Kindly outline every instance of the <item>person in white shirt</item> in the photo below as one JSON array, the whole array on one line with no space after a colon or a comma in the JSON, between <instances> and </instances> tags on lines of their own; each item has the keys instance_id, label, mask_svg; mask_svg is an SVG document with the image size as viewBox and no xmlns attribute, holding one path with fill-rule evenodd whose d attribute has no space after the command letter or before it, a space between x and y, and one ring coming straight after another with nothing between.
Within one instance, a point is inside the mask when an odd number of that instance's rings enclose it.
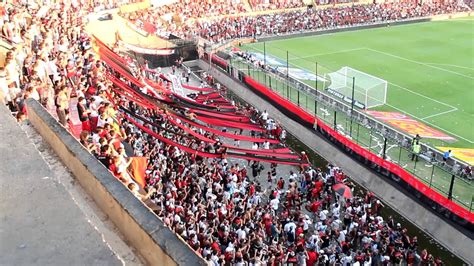
<instances>
[{"instance_id":1,"label":"person in white shirt","mask_svg":"<svg viewBox=\"0 0 474 266\"><path fill-rule=\"evenodd\" d=\"M279 207L279 204L280 202L278 198L275 198L270 201L270 206L271 206L273 210L277 211Z\"/></svg>"},{"instance_id":2,"label":"person in white shirt","mask_svg":"<svg viewBox=\"0 0 474 266\"><path fill-rule=\"evenodd\" d=\"M268 149L266 150L270 149L270 145L269 141L266 140L262 145L263 149Z\"/></svg>"},{"instance_id":3,"label":"person in white shirt","mask_svg":"<svg viewBox=\"0 0 474 266\"><path fill-rule=\"evenodd\" d=\"M255 150L257 150L259 146L258 143L254 142L252 145L252 149Z\"/></svg>"},{"instance_id":4,"label":"person in white shirt","mask_svg":"<svg viewBox=\"0 0 474 266\"><path fill-rule=\"evenodd\" d=\"M346 235L347 231L345 230L341 230L340 232L339 230L339 234L337 239L340 244L341 244L346 241Z\"/></svg>"},{"instance_id":5,"label":"person in white shirt","mask_svg":"<svg viewBox=\"0 0 474 266\"><path fill-rule=\"evenodd\" d=\"M312 220L310 219L308 215L304 215L306 216L304 217L302 222L303 224L303 231L306 233L309 229L309 225L312 224Z\"/></svg>"},{"instance_id":6,"label":"person in white shirt","mask_svg":"<svg viewBox=\"0 0 474 266\"><path fill-rule=\"evenodd\" d=\"M298 174L297 176L296 172L290 171L290 174L289 179L296 180L297 180Z\"/></svg>"},{"instance_id":7,"label":"person in white shirt","mask_svg":"<svg viewBox=\"0 0 474 266\"><path fill-rule=\"evenodd\" d=\"M338 203L334 203L332 207L332 210L331 210L333 217L335 217L339 218L340 214L340 207Z\"/></svg>"},{"instance_id":8,"label":"person in white shirt","mask_svg":"<svg viewBox=\"0 0 474 266\"><path fill-rule=\"evenodd\" d=\"M6 75L4 67L0 67L0 95L1 93L3 98L4 97L5 102L7 102L11 101L11 99L8 86Z\"/></svg>"},{"instance_id":9,"label":"person in white shirt","mask_svg":"<svg viewBox=\"0 0 474 266\"><path fill-rule=\"evenodd\" d=\"M285 140L286 138L286 130L283 129L281 132L280 136L280 140Z\"/></svg>"},{"instance_id":10,"label":"person in white shirt","mask_svg":"<svg viewBox=\"0 0 474 266\"><path fill-rule=\"evenodd\" d=\"M266 122L268 118L269 115L268 114L266 110L264 110L264 112L260 115L262 116L260 116L262 120Z\"/></svg>"},{"instance_id":11,"label":"person in white shirt","mask_svg":"<svg viewBox=\"0 0 474 266\"><path fill-rule=\"evenodd\" d=\"M239 240L245 240L246 238L247 233L246 232L244 228L244 226L241 226L236 232L237 236Z\"/></svg>"},{"instance_id":12,"label":"person in white shirt","mask_svg":"<svg viewBox=\"0 0 474 266\"><path fill-rule=\"evenodd\" d=\"M341 261L342 265L345 266L350 266L352 263L352 256L348 255L347 255L345 256L341 259Z\"/></svg>"},{"instance_id":13,"label":"person in white shirt","mask_svg":"<svg viewBox=\"0 0 474 266\"><path fill-rule=\"evenodd\" d=\"M323 210L320 212L320 216L319 214L320 221L324 222L327 218L327 216L329 213L329 211L327 210Z\"/></svg>"},{"instance_id":14,"label":"person in white shirt","mask_svg":"<svg viewBox=\"0 0 474 266\"><path fill-rule=\"evenodd\" d=\"M57 59L53 58L47 62L46 65L46 70L47 74L51 80L53 82L54 82L60 79L60 76L58 72L58 68L56 64L56 60Z\"/></svg>"}]
</instances>

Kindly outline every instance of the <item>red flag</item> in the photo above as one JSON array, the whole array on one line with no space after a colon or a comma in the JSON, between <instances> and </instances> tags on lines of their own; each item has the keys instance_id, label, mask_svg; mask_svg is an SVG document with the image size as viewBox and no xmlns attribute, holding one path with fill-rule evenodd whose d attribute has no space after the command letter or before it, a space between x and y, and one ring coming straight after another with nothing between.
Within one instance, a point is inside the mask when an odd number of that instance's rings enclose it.
<instances>
[{"instance_id":1,"label":"red flag","mask_svg":"<svg viewBox=\"0 0 474 266\"><path fill-rule=\"evenodd\" d=\"M130 173L133 179L139 184L141 188L144 188L146 184L146 180L145 179L146 175L146 171L148 163L146 157L129 157L133 160L132 161L129 167Z\"/></svg>"}]
</instances>

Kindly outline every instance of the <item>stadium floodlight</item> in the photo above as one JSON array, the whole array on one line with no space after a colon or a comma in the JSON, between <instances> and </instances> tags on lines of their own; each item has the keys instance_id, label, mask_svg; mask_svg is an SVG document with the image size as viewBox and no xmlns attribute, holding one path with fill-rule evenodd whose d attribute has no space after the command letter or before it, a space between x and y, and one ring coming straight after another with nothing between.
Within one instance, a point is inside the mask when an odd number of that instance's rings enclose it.
<instances>
[{"instance_id":1,"label":"stadium floodlight","mask_svg":"<svg viewBox=\"0 0 474 266\"><path fill-rule=\"evenodd\" d=\"M324 85L330 93L344 99L350 103L353 95L357 107L358 106L367 109L386 104L387 96L387 90L388 82L382 79L358 70L345 66L335 72L329 73L328 72L326 80L330 82Z\"/></svg>"}]
</instances>

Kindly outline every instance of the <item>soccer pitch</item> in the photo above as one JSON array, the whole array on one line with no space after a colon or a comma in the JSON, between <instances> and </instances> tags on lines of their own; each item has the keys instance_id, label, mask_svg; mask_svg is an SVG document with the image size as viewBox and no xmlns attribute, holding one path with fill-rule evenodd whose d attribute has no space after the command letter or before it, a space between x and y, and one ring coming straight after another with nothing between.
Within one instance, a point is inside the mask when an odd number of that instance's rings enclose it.
<instances>
[{"instance_id":1,"label":"soccer pitch","mask_svg":"<svg viewBox=\"0 0 474 266\"><path fill-rule=\"evenodd\" d=\"M397 112L405 114L456 139L449 142L437 139L424 139L425 142L429 142L434 146L445 146L461 148L474 148L474 17L466 18L419 23L396 26L293 38L265 42L266 57L286 61L288 50L289 67L304 70L314 74L317 61L318 65L318 75L335 71L345 66L353 68L388 81L387 104L370 110ZM245 45L244 50L264 53L263 42ZM302 80L312 85L311 81Z\"/></svg>"}]
</instances>

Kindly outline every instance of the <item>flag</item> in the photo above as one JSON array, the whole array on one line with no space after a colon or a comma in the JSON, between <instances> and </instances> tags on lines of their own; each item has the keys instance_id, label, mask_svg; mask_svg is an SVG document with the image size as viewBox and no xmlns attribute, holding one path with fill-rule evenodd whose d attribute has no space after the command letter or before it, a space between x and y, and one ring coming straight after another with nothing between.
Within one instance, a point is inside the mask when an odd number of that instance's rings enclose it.
<instances>
[{"instance_id":1,"label":"flag","mask_svg":"<svg viewBox=\"0 0 474 266\"><path fill-rule=\"evenodd\" d=\"M144 188L146 184L146 180L145 179L146 175L146 171L148 163L147 158L145 157L130 157L132 161L129 167L130 174L137 184L139 184L141 188Z\"/></svg>"}]
</instances>

